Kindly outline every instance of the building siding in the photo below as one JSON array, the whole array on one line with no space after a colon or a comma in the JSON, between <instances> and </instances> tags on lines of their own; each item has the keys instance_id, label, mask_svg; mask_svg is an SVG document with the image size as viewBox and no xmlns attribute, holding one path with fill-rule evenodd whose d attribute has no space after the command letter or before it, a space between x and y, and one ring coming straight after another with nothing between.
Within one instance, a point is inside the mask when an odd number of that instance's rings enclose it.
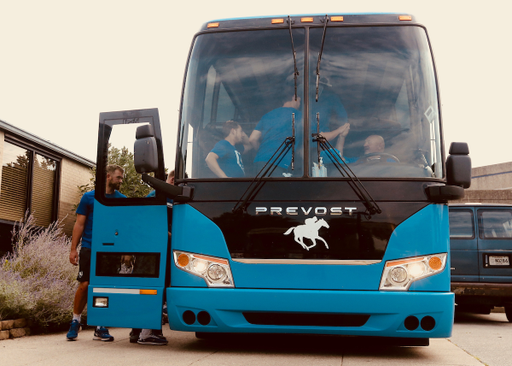
<instances>
[{"instance_id":1,"label":"building siding","mask_svg":"<svg viewBox=\"0 0 512 366\"><path fill-rule=\"evenodd\" d=\"M4 133L1 129L0 132L0 181L1 183L2 175L2 170L1 168L3 164L3 160L4 142Z\"/></svg>"},{"instance_id":2,"label":"building siding","mask_svg":"<svg viewBox=\"0 0 512 366\"><path fill-rule=\"evenodd\" d=\"M63 221L64 230L67 235L71 236L73 227L76 217L74 209L79 202L81 196L79 191L78 186L86 184L90 182L91 172L90 168L66 158L61 160L61 175L59 197L58 219Z\"/></svg>"},{"instance_id":3,"label":"building siding","mask_svg":"<svg viewBox=\"0 0 512 366\"><path fill-rule=\"evenodd\" d=\"M43 156L48 155L49 158L59 162L58 167L59 171L53 184L58 184L53 194L57 196L54 208L55 217L62 223L65 234L71 237L76 216L74 209L80 199L80 193L78 186L89 184L91 176L91 168L95 166L93 162L7 123L0 120L0 198L4 187L1 186L2 180L2 168L4 163L6 139L10 142L14 141L21 146L26 146L27 149ZM8 215L0 219L0 257L11 249L11 235L12 225L23 218L24 212L14 215ZM31 184L32 194L38 194L49 195L49 197L41 196L43 209L52 203L47 201L52 199L51 194L47 189L42 189ZM39 171L32 171L33 179L43 179ZM37 209L40 202L33 200L31 209ZM8 183L9 188L13 188L14 184ZM49 220L42 220L46 223Z\"/></svg>"}]
</instances>

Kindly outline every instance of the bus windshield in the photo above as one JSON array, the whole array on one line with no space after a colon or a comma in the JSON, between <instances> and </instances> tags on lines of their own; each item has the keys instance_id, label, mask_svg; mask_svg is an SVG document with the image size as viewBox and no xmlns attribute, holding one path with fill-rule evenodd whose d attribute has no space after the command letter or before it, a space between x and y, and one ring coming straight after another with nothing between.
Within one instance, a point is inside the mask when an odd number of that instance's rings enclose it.
<instances>
[{"instance_id":1,"label":"bus windshield","mask_svg":"<svg viewBox=\"0 0 512 366\"><path fill-rule=\"evenodd\" d=\"M180 130L181 163L188 178L254 178L269 161L274 167L267 176L283 178L294 177L347 177L339 165L347 165L358 177L423 178L443 178L438 100L433 64L425 31L420 26L355 27L328 27L308 29L294 28L292 33L287 29L222 32L199 35L195 40L187 72ZM317 73L318 60L323 36L324 47ZM321 139L316 138L315 133L320 133Z\"/></svg>"}]
</instances>

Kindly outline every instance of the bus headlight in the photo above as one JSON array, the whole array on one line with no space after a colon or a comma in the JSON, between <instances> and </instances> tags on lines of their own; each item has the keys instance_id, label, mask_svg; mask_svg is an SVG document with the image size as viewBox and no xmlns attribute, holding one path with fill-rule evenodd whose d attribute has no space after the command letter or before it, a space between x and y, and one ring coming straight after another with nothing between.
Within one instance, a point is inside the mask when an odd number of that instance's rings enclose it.
<instances>
[{"instance_id":1,"label":"bus headlight","mask_svg":"<svg viewBox=\"0 0 512 366\"><path fill-rule=\"evenodd\" d=\"M226 259L202 255L179 251L174 251L174 261L177 268L202 278L206 281L208 287L234 287L234 284L230 268L229 261Z\"/></svg>"},{"instance_id":2,"label":"bus headlight","mask_svg":"<svg viewBox=\"0 0 512 366\"><path fill-rule=\"evenodd\" d=\"M414 281L428 277L443 271L445 267L447 258L447 253L441 253L432 255L396 260L386 262L380 284L379 290L393 290L406 291Z\"/></svg>"}]
</instances>

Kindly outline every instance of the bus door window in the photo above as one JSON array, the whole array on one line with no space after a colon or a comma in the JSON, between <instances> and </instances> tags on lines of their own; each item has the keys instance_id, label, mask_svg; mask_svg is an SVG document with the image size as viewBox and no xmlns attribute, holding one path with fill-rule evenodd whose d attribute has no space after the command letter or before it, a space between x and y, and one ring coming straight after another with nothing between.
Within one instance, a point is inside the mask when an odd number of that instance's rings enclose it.
<instances>
[{"instance_id":1,"label":"bus door window","mask_svg":"<svg viewBox=\"0 0 512 366\"><path fill-rule=\"evenodd\" d=\"M134 163L133 148L135 140L136 129L144 123L135 123L133 124L123 124L113 125L109 140L108 158L108 164L115 164L124 168L124 174L123 181L118 190L121 193L128 198L142 198L154 196L154 190L149 186L142 182L141 175L135 171ZM109 197L110 198L121 198L119 197Z\"/></svg>"}]
</instances>

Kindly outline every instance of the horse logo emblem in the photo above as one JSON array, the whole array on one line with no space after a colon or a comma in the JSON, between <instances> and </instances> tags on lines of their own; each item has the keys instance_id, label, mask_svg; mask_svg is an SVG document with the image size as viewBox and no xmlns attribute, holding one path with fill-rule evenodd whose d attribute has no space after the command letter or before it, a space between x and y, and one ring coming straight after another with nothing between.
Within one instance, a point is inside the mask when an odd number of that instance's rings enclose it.
<instances>
[{"instance_id":1,"label":"horse logo emblem","mask_svg":"<svg viewBox=\"0 0 512 366\"><path fill-rule=\"evenodd\" d=\"M326 248L329 249L327 242L319 236L318 232L322 226L328 228L330 227L324 219L319 219L315 216L316 217L306 219L305 224L289 228L283 235L289 235L293 230L294 234L294 240L299 244L305 249L309 251L309 249L315 247L317 239L321 241L325 244ZM309 246L304 243L304 238L309 239L313 244Z\"/></svg>"}]
</instances>

